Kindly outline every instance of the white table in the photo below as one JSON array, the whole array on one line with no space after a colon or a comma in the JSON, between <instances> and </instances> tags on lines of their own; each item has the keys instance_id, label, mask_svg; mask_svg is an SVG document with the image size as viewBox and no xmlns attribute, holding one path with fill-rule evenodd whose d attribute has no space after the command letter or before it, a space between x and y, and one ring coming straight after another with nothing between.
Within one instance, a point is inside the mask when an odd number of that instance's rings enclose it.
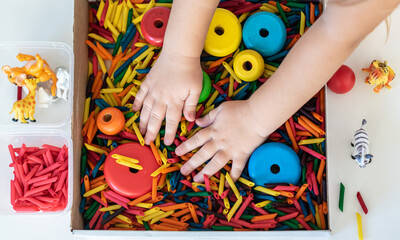
<instances>
[{"instance_id":1,"label":"white table","mask_svg":"<svg viewBox=\"0 0 400 240\"><path fill-rule=\"evenodd\" d=\"M400 56L398 46L400 39L400 11L398 10L391 16L392 24L389 40L385 43L386 35L386 25L382 24L371 34L364 41L346 62L355 71L357 79L356 87L347 95L336 95L328 91L328 99L327 113L329 117L327 130L328 138L328 168L329 180L328 184L330 204L329 208L331 219L330 225L332 230L329 239L357 239L356 211L363 214L364 239L398 239L397 232L397 225L400 208L395 201L400 199L400 192L396 186L396 176L400 167L400 151L396 148L400 146L400 123L400 109L396 103L400 103L400 80L398 76L392 84L393 90L384 89L379 95L374 93L371 87L363 83L366 74L361 72L361 67L368 67L372 59L388 60L393 69L400 74ZM73 34L73 0L56 1L44 0L10 0L3 1L0 10L0 41L60 41L72 46ZM38 217L0 216L0 225L1 239L50 239L72 239L74 235L70 231L70 215L56 217ZM350 157L351 150L350 143L355 130L359 128L363 117L368 120L367 130L369 134L371 143L371 152L374 156L373 163L364 169L360 169ZM346 185L345 203L343 213L338 210L339 181ZM356 199L356 191L361 192L369 209L368 215L364 215Z\"/></svg>"}]
</instances>

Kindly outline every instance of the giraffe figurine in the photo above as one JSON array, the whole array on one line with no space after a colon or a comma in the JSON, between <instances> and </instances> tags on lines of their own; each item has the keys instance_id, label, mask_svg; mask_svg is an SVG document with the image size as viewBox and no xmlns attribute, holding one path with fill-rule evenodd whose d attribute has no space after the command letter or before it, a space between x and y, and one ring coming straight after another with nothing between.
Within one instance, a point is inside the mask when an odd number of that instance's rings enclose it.
<instances>
[{"instance_id":1,"label":"giraffe figurine","mask_svg":"<svg viewBox=\"0 0 400 240\"><path fill-rule=\"evenodd\" d=\"M29 120L28 119L32 122L36 122L36 121L34 117L36 101L35 99L36 95L36 92L37 84L39 80L35 78L30 78L32 79L25 79L24 82L29 91L28 95L24 98L18 101L16 101L13 105L12 112L11 110L10 114L14 112L14 118L12 119L15 123L19 119L21 123L29 123L25 120Z\"/></svg>"}]
</instances>

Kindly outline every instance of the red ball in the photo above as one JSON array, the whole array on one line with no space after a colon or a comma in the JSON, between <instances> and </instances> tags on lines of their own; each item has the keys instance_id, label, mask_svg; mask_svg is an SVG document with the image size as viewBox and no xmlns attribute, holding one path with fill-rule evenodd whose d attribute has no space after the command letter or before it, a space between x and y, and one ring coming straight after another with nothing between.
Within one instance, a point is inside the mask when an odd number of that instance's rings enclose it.
<instances>
[{"instance_id":1,"label":"red ball","mask_svg":"<svg viewBox=\"0 0 400 240\"><path fill-rule=\"evenodd\" d=\"M328 82L327 85L329 89L337 94L343 94L348 92L354 87L355 83L355 75L352 69L346 65L342 65L331 78Z\"/></svg>"}]
</instances>

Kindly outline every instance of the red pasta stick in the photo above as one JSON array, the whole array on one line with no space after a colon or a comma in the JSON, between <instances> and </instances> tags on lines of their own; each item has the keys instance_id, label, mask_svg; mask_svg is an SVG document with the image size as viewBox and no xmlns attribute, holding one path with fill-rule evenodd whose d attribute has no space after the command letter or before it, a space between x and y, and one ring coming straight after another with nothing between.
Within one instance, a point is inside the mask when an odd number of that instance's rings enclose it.
<instances>
[{"instance_id":1,"label":"red pasta stick","mask_svg":"<svg viewBox=\"0 0 400 240\"><path fill-rule=\"evenodd\" d=\"M364 201L360 193L361 192L357 192L357 195L356 195L359 202L365 214L369 213L368 212L368 210L367 206L366 206Z\"/></svg>"},{"instance_id":2,"label":"red pasta stick","mask_svg":"<svg viewBox=\"0 0 400 240\"><path fill-rule=\"evenodd\" d=\"M57 184L55 188L55 192L57 192L61 190L63 185L64 185L64 183L68 173L68 170L67 170L63 172L62 172L59 179Z\"/></svg>"}]
</instances>

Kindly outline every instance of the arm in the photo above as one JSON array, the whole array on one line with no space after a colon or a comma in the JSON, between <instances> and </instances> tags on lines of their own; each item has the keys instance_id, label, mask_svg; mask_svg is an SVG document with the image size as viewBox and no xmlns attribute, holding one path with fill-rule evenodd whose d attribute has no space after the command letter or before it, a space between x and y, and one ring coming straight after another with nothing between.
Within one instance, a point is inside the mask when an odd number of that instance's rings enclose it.
<instances>
[{"instance_id":1,"label":"arm","mask_svg":"<svg viewBox=\"0 0 400 240\"><path fill-rule=\"evenodd\" d=\"M282 63L277 71L271 77L249 100L252 111L260 122L264 122L268 119L269 124L264 126L263 135L267 136L276 129L313 96L329 79L366 36L395 9L399 2L398 0L378 0L354 1L330 0L325 11L321 17L296 44ZM299 64L304 71L299 74Z\"/></svg>"},{"instance_id":2,"label":"arm","mask_svg":"<svg viewBox=\"0 0 400 240\"><path fill-rule=\"evenodd\" d=\"M340 0L330 0L325 12L292 49L279 68L267 82L246 101L232 101L223 103L203 118L196 121L198 125L205 128L179 146L176 150L176 154L183 155L201 146L200 150L181 168L182 174L187 175L210 158L212 160L195 176L194 181L203 181L203 174L211 176L221 169L228 161L232 160L231 176L233 180L237 180L245 166L248 159L254 149L264 142L268 135L274 131L318 91L324 85L343 62L366 36L370 32L398 5L399 0L356 0L352 1Z\"/></svg>"},{"instance_id":3,"label":"arm","mask_svg":"<svg viewBox=\"0 0 400 240\"><path fill-rule=\"evenodd\" d=\"M166 116L166 130L164 141L166 145L172 144L183 111L185 118L190 121L195 121L195 112L202 86L202 72L200 64L200 55L202 51L209 26L216 8L219 2L218 0L175 0L173 5L164 39L164 46L159 58L143 83L134 101L133 110L137 111L141 109L141 119L139 127L142 133L146 133L145 139L146 145L155 139L163 121Z\"/></svg>"}]
</instances>

